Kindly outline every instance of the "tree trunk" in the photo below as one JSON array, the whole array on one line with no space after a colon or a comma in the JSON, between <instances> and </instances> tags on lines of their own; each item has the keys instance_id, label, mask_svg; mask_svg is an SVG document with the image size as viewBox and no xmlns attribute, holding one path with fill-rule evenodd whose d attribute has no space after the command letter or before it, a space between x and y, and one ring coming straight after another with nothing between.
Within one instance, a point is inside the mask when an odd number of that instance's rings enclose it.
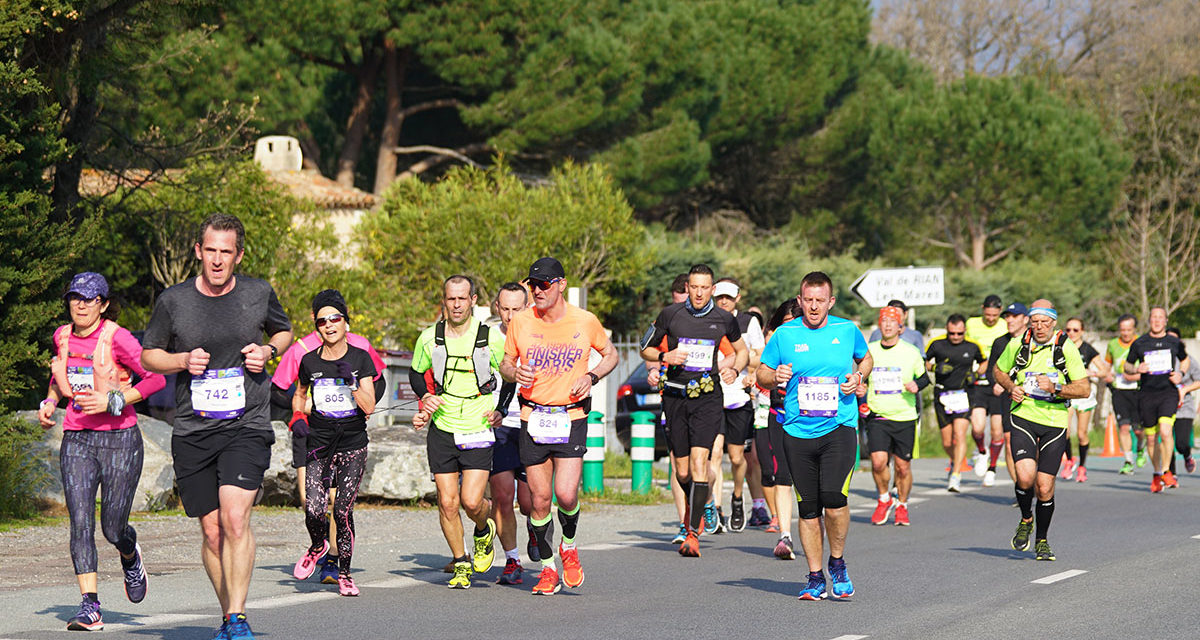
<instances>
[{"instance_id":1,"label":"tree trunk","mask_svg":"<svg viewBox=\"0 0 1200 640\"><path fill-rule=\"evenodd\" d=\"M354 103L347 121L345 140L338 160L335 180L342 186L350 188L354 187L355 170L361 151L369 120L370 108L380 63L378 54L374 46L364 45L362 63L358 69L357 77L359 84Z\"/></svg>"},{"instance_id":2,"label":"tree trunk","mask_svg":"<svg viewBox=\"0 0 1200 640\"><path fill-rule=\"evenodd\" d=\"M376 167L374 189L375 195L380 196L395 179L397 166L397 158L394 148L398 145L403 119L401 108L401 94L412 49L407 47L398 52L393 42L389 40L385 42L384 59L384 70L386 86L386 104L384 125L381 134Z\"/></svg>"}]
</instances>

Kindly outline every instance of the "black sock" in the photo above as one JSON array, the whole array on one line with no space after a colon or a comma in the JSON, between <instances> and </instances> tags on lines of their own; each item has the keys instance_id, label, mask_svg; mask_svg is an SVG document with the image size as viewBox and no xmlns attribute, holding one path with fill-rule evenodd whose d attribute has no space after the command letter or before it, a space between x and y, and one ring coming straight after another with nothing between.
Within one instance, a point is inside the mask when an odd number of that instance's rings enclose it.
<instances>
[{"instance_id":1,"label":"black sock","mask_svg":"<svg viewBox=\"0 0 1200 640\"><path fill-rule=\"evenodd\" d=\"M482 538L486 536L489 531L487 527L485 521L484 527L480 529L480 525L476 524L474 530L473 534L475 538Z\"/></svg>"},{"instance_id":2,"label":"black sock","mask_svg":"<svg viewBox=\"0 0 1200 640\"><path fill-rule=\"evenodd\" d=\"M470 558L468 555L464 554L463 556L457 558L453 558L455 563L466 562L470 562Z\"/></svg>"},{"instance_id":3,"label":"black sock","mask_svg":"<svg viewBox=\"0 0 1200 640\"><path fill-rule=\"evenodd\" d=\"M99 604L98 593L94 592L82 593L84 599L90 602Z\"/></svg>"},{"instance_id":4,"label":"black sock","mask_svg":"<svg viewBox=\"0 0 1200 640\"><path fill-rule=\"evenodd\" d=\"M558 512L558 518L562 528L562 538L573 541L576 535L578 522L580 515L579 505L577 505L574 513L568 515L566 512L560 509Z\"/></svg>"},{"instance_id":5,"label":"black sock","mask_svg":"<svg viewBox=\"0 0 1200 640\"><path fill-rule=\"evenodd\" d=\"M1079 467L1086 467L1086 462L1089 444L1079 444Z\"/></svg>"},{"instance_id":6,"label":"black sock","mask_svg":"<svg viewBox=\"0 0 1200 640\"><path fill-rule=\"evenodd\" d=\"M1043 540L1047 538L1047 533L1054 511L1054 503L1053 499L1044 502L1039 500L1036 507L1036 517L1035 540Z\"/></svg>"},{"instance_id":7,"label":"black sock","mask_svg":"<svg viewBox=\"0 0 1200 640\"><path fill-rule=\"evenodd\" d=\"M539 557L543 559L552 559L554 553L549 541L549 536L548 532L551 521L547 520L544 524L533 526L533 533L539 549Z\"/></svg>"},{"instance_id":8,"label":"black sock","mask_svg":"<svg viewBox=\"0 0 1200 640\"><path fill-rule=\"evenodd\" d=\"M1032 486L1027 489L1023 489L1018 486L1015 489L1015 493L1022 517L1022 519L1027 520L1033 518L1033 502L1034 498Z\"/></svg>"},{"instance_id":9,"label":"black sock","mask_svg":"<svg viewBox=\"0 0 1200 640\"><path fill-rule=\"evenodd\" d=\"M690 512L690 518L689 527L692 532L700 532L700 525L704 512L704 507L707 502L709 495L709 483L705 482L697 482L693 481L691 484L691 490L689 498Z\"/></svg>"},{"instance_id":10,"label":"black sock","mask_svg":"<svg viewBox=\"0 0 1200 640\"><path fill-rule=\"evenodd\" d=\"M1176 472L1176 456L1172 453L1169 464L1168 469L1170 473L1175 474Z\"/></svg>"}]
</instances>

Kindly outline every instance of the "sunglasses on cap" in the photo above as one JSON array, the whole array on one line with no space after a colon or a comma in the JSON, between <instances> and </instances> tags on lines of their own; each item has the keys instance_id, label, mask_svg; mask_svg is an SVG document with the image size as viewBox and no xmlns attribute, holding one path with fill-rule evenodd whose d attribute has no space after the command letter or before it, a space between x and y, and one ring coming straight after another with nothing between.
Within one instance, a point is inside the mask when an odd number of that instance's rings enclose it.
<instances>
[{"instance_id":1,"label":"sunglasses on cap","mask_svg":"<svg viewBox=\"0 0 1200 640\"><path fill-rule=\"evenodd\" d=\"M530 280L529 283L531 287L541 291L546 291L553 285L562 280L561 278L556 278L549 281L534 280Z\"/></svg>"},{"instance_id":2,"label":"sunglasses on cap","mask_svg":"<svg viewBox=\"0 0 1200 640\"><path fill-rule=\"evenodd\" d=\"M337 323L343 321L345 317L340 313L335 313L315 319L315 324L317 328L322 328L328 323Z\"/></svg>"}]
</instances>

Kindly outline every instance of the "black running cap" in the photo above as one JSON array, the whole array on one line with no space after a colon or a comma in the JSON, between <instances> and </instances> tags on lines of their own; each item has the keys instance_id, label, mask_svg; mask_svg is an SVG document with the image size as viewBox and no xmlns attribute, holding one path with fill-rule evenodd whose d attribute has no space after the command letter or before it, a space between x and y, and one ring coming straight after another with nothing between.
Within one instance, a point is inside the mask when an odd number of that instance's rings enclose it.
<instances>
[{"instance_id":1,"label":"black running cap","mask_svg":"<svg viewBox=\"0 0 1200 640\"><path fill-rule=\"evenodd\" d=\"M337 289L327 289L317 293L312 302L312 311L315 316L320 309L327 306L335 309L344 316L348 316L347 306L343 296Z\"/></svg>"},{"instance_id":2,"label":"black running cap","mask_svg":"<svg viewBox=\"0 0 1200 640\"><path fill-rule=\"evenodd\" d=\"M527 280L533 280L545 282L549 282L559 278L565 278L565 272L560 262L556 259L552 257L543 257L534 262L530 268Z\"/></svg>"}]
</instances>

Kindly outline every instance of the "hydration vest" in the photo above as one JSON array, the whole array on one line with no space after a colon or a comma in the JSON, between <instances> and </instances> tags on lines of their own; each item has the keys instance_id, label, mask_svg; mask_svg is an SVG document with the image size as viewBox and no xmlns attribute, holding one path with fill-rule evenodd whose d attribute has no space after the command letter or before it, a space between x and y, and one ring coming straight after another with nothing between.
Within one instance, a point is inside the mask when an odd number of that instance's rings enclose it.
<instances>
[{"instance_id":1,"label":"hydration vest","mask_svg":"<svg viewBox=\"0 0 1200 640\"><path fill-rule=\"evenodd\" d=\"M489 345L489 328L487 324L480 322L471 356L474 371L480 396L493 393L497 387L496 377L491 368L491 357ZM434 346L431 353L434 394L441 395L444 391L446 367L449 359L445 336L445 320L439 320L435 326Z\"/></svg>"},{"instance_id":2,"label":"hydration vest","mask_svg":"<svg viewBox=\"0 0 1200 640\"><path fill-rule=\"evenodd\" d=\"M119 326L114 322L104 319L101 323L96 348L91 356L93 372L93 390L105 395L112 390L128 391L132 387L130 374L127 369L116 363L112 353L113 338ZM57 355L52 359L51 370L61 395L66 398L73 398L74 393L69 382L67 373L69 353L69 342L73 324L61 325L57 333Z\"/></svg>"},{"instance_id":3,"label":"hydration vest","mask_svg":"<svg viewBox=\"0 0 1200 640\"><path fill-rule=\"evenodd\" d=\"M1063 347L1068 337L1063 331L1056 331L1052 339L1052 360L1054 368L1063 376L1063 387L1071 381L1067 368L1066 360ZM1014 363L1009 372L1009 377L1016 381L1016 374L1029 366L1032 355L1032 329L1027 329L1021 339L1021 345L1014 358ZM1064 400L1054 400L1050 402L1067 402Z\"/></svg>"}]
</instances>

